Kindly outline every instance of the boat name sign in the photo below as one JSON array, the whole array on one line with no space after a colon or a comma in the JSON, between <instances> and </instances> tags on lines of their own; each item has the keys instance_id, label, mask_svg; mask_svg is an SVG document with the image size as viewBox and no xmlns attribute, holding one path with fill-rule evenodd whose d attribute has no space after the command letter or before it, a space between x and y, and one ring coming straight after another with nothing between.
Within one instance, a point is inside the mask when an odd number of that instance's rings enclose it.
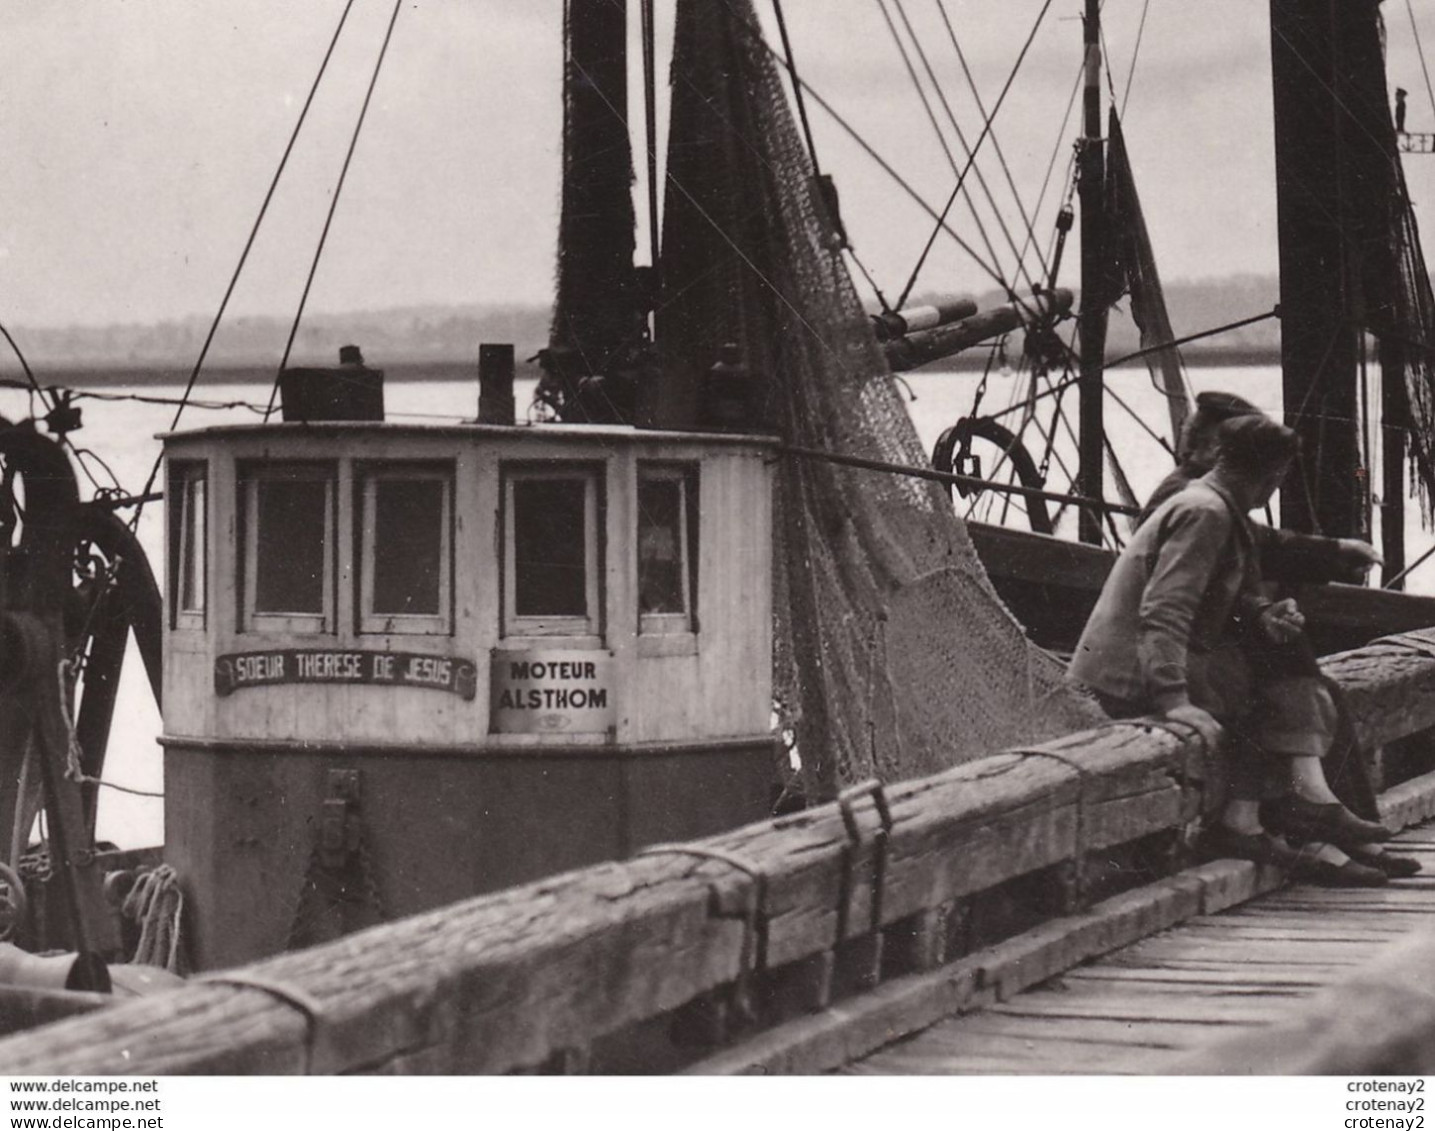
<instances>
[{"instance_id":1,"label":"boat name sign","mask_svg":"<svg viewBox=\"0 0 1435 1131\"><path fill-rule=\"evenodd\" d=\"M467 700L475 699L477 675L474 662L457 657L370 650L314 650L307 649L253 652L221 655L215 661L214 681L217 695L225 696L245 687L290 684L364 684L415 687L451 692Z\"/></svg>"}]
</instances>

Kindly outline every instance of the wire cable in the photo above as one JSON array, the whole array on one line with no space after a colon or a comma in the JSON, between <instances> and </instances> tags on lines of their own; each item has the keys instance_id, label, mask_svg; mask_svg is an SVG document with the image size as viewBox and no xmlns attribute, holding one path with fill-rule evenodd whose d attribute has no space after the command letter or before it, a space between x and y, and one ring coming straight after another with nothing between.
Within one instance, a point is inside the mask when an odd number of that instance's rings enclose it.
<instances>
[{"instance_id":1,"label":"wire cable","mask_svg":"<svg viewBox=\"0 0 1435 1131\"><path fill-rule=\"evenodd\" d=\"M1027 247L1035 246L1034 225L1034 214L1028 214L998 138L993 130L991 138L993 148L1027 234ZM936 4L979 113L986 119L986 109L977 84L955 33L944 0L936 0ZM1038 264L1044 279L1048 272L1047 260L1038 247ZM1024 272L1025 249L1018 252L1018 267ZM1011 238L1003 222L1003 230L1010 242ZM981 179L982 187L986 191L985 179ZM989 201L992 195L987 191Z\"/></svg>"},{"instance_id":2,"label":"wire cable","mask_svg":"<svg viewBox=\"0 0 1435 1131\"><path fill-rule=\"evenodd\" d=\"M1012 85L1026 57L1028 51L1053 1L1046 0L1025 42L975 145L968 166L972 163L989 133ZM898 309L904 304L940 232L946 229L946 218L961 189L961 177L937 218L937 225L929 237L898 302Z\"/></svg>"},{"instance_id":3,"label":"wire cable","mask_svg":"<svg viewBox=\"0 0 1435 1131\"><path fill-rule=\"evenodd\" d=\"M1419 31L1416 23L1411 0L1406 0L1406 7L1425 83L1433 114L1435 114L1435 86L1432 86L1431 76L1427 64Z\"/></svg>"},{"instance_id":4,"label":"wire cable","mask_svg":"<svg viewBox=\"0 0 1435 1131\"><path fill-rule=\"evenodd\" d=\"M326 217L310 267L296 313L275 378L265 416L266 422L272 412L278 392L280 376L287 365L317 270L346 180L347 175L367 114L375 87L389 47L396 22L403 5L403 0L396 0L389 21L334 190Z\"/></svg>"},{"instance_id":5,"label":"wire cable","mask_svg":"<svg viewBox=\"0 0 1435 1131\"><path fill-rule=\"evenodd\" d=\"M213 341L288 161L352 8L355 0L347 0L320 66L299 114L238 261L187 382L184 395L168 430L174 431L177 427L187 400L195 385ZM140 496L149 495L162 463L162 452L155 460ZM137 507L131 521L132 528L138 523L143 505Z\"/></svg>"},{"instance_id":6,"label":"wire cable","mask_svg":"<svg viewBox=\"0 0 1435 1131\"><path fill-rule=\"evenodd\" d=\"M1118 116L1124 120L1126 108L1129 98L1143 39L1149 8L1150 0L1143 0L1143 5L1134 46L1122 97Z\"/></svg>"},{"instance_id":7,"label":"wire cable","mask_svg":"<svg viewBox=\"0 0 1435 1131\"><path fill-rule=\"evenodd\" d=\"M32 394L37 395L48 410L53 407L46 399L45 392L38 382L25 356L17 342L6 327L0 322L0 332L10 346L20 364L28 382L28 386L23 385L19 387L27 387Z\"/></svg>"},{"instance_id":8,"label":"wire cable","mask_svg":"<svg viewBox=\"0 0 1435 1131\"><path fill-rule=\"evenodd\" d=\"M918 77L908 52L883 0L874 0L889 30L891 37L951 170L957 181L979 235L994 266L1000 271L1000 261L978 213L969 192L965 187L966 174L974 165L969 155L967 166L959 171L958 164L942 130L926 93ZM910 292L908 287L899 301L899 310ZM1003 280L1003 290L1009 292L1011 287ZM928 68L929 77L932 71Z\"/></svg>"},{"instance_id":9,"label":"wire cable","mask_svg":"<svg viewBox=\"0 0 1435 1131\"><path fill-rule=\"evenodd\" d=\"M937 234L946 234L972 261L985 274L999 286L1005 287L1005 283L996 269L982 258L980 254L947 223L945 219L886 158L881 155L841 113L804 79L793 74L793 81L800 83L808 95L883 171L914 203L936 221ZM734 11L733 16L753 38L754 42L786 69L786 62L765 38L761 29ZM1031 303L1018 296L1015 300L1027 314L1035 318L1039 313Z\"/></svg>"},{"instance_id":10,"label":"wire cable","mask_svg":"<svg viewBox=\"0 0 1435 1131\"><path fill-rule=\"evenodd\" d=\"M1024 278L1026 285L1034 291L1040 288L1024 265L1018 246L975 157L952 107L944 92L930 60L908 17L903 0L891 0L898 13L966 157L973 162L972 169L982 193L1011 252L1016 259L1016 273ZM994 128L990 133L993 148L1002 162L1001 153ZM1025 223L1025 211L1018 196L1017 206ZM985 113L978 96L976 102L985 122ZM1008 169L1008 185L1015 191ZM1006 293L1012 293L1009 285ZM992 251L993 260L998 259ZM1041 274L1045 274L1044 263Z\"/></svg>"}]
</instances>

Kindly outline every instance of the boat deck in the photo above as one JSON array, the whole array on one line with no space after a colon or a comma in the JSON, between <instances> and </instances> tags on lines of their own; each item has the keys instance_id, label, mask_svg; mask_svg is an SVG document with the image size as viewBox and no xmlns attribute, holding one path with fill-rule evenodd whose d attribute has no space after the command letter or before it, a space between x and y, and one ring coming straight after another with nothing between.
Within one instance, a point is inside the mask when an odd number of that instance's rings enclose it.
<instances>
[{"instance_id":1,"label":"boat deck","mask_svg":"<svg viewBox=\"0 0 1435 1131\"><path fill-rule=\"evenodd\" d=\"M1330 889L1304 885L1287 887L1214 915L1202 915L1066 972L1007 1001L946 1020L849 1064L841 1072L864 1075L965 1074L1161 1074L1175 1071L1194 1054L1240 1034L1281 1023L1322 990L1369 966L1404 938L1429 929L1435 909L1435 822L1402 833L1389 848L1421 860L1425 872L1377 889Z\"/></svg>"}]
</instances>

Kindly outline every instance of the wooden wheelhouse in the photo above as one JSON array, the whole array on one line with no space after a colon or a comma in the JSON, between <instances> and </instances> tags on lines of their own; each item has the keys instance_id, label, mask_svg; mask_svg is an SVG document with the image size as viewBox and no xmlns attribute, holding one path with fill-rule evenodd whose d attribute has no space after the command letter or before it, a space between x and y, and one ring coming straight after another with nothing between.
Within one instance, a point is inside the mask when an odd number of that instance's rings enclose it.
<instances>
[{"instance_id":1,"label":"wooden wheelhouse","mask_svg":"<svg viewBox=\"0 0 1435 1131\"><path fill-rule=\"evenodd\" d=\"M367 421L221 427L165 437L170 512L165 704L166 853L194 901L195 956L202 967L225 966L374 922L603 859L624 857L651 842L695 838L767 815L776 754L771 728L771 441L598 426L411 426Z\"/></svg>"}]
</instances>

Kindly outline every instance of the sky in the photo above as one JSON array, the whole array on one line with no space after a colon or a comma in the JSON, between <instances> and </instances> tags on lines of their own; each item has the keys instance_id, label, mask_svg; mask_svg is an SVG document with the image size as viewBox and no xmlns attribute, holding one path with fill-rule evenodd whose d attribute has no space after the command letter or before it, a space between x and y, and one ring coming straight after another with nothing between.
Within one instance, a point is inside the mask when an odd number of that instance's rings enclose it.
<instances>
[{"instance_id":1,"label":"sky","mask_svg":"<svg viewBox=\"0 0 1435 1131\"><path fill-rule=\"evenodd\" d=\"M0 0L0 321L12 326L58 326L213 316L345 3L337 0ZM338 312L426 304L545 302L551 296L558 211L562 0L405 0L313 286L309 309ZM1104 18L1110 70L1157 256L1168 279L1274 272L1276 259L1267 12L1264 0L1106 0ZM874 0L785 0L798 66L810 84L934 206L946 199L955 178ZM231 315L293 315L393 2L358 0L231 302ZM990 142L978 162L997 205L978 204L1006 274L1016 259L991 217L1000 214L1021 244L1025 211L1045 244L1061 196L1077 117L1061 127L1081 59L1080 0L1051 3L993 130L1018 192L1014 195ZM941 16L947 12L985 107L991 109L1045 0L900 0L969 142L982 122ZM855 249L886 291L900 292L930 231L927 217L825 112L811 108L819 159L837 180ZM1429 54L1435 57L1435 3L1386 0L1390 81L1411 90L1409 128L1435 130L1435 116L1412 35L1412 10ZM990 279L950 242L941 239L917 287L966 294L991 288ZM1413 199L1435 201L1435 157L1405 158ZM660 56L670 41L673 0L659 0ZM954 225L981 247L971 214L958 210ZM1054 153L1054 178L1038 208L1039 190ZM765 25L773 29L769 0L756 0ZM949 125L948 146L963 157Z\"/></svg>"}]
</instances>

